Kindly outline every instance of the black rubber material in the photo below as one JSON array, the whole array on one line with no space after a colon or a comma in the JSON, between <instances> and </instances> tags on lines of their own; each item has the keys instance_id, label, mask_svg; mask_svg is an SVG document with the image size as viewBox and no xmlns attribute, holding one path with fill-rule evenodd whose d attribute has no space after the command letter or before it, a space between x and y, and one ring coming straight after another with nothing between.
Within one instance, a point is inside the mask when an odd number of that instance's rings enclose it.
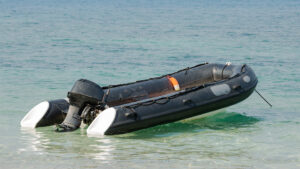
<instances>
[{"instance_id":1,"label":"black rubber material","mask_svg":"<svg viewBox=\"0 0 300 169\"><path fill-rule=\"evenodd\" d=\"M183 86L184 84L188 86L191 81L198 80L202 85L195 89L192 88L167 95L169 98L179 93L180 95L175 98L171 99L165 104L156 104L146 105L140 104L159 98L153 98L132 103L116 106L117 111L117 115L114 121L110 127L105 133L107 135L127 133L161 124L167 123L199 115L235 104L247 98L252 93L256 86L258 81L252 69L246 65L236 66L227 66L223 69L225 65L207 64L209 65L200 66L203 68L194 68L194 70L188 70L188 72L181 72L171 75L178 80L179 84ZM218 96L217 96L211 91L213 86L221 85L226 83L230 88L230 93ZM242 79L247 75L251 80L250 82L246 82ZM147 88L153 88L150 84ZM216 82L212 82L211 78ZM134 106L139 105L141 106Z\"/></svg>"},{"instance_id":2,"label":"black rubber material","mask_svg":"<svg viewBox=\"0 0 300 169\"><path fill-rule=\"evenodd\" d=\"M174 92L173 87L168 80L165 75L158 77L131 83L102 87L104 94L109 90L108 96L105 96L107 103L110 107L114 107L117 111L116 117L109 129L104 133L108 135L126 133L150 127L157 125L171 122L199 115L235 104L247 98L254 90L258 82L254 72L251 68L246 65L203 64L184 69L174 73L168 74L177 79L181 88L179 92Z\"/></svg>"},{"instance_id":3,"label":"black rubber material","mask_svg":"<svg viewBox=\"0 0 300 169\"><path fill-rule=\"evenodd\" d=\"M48 125L60 124L65 119L66 115L67 112L69 107L69 103L64 99L57 99L59 100L54 100L48 101L49 103L49 107L46 113L42 119L40 120L36 126L37 127L50 126Z\"/></svg>"}]
</instances>

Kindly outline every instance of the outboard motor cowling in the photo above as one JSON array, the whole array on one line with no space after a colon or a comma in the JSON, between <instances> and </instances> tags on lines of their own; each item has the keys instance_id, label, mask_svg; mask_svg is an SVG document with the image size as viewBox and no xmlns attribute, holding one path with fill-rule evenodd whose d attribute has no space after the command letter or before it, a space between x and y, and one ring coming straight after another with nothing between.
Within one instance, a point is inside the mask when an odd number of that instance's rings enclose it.
<instances>
[{"instance_id":1,"label":"outboard motor cowling","mask_svg":"<svg viewBox=\"0 0 300 169\"><path fill-rule=\"evenodd\" d=\"M93 105L97 105L102 104L102 99L104 95L104 93L101 87L95 83L91 81L85 79L81 79L76 81L70 92L69 91L67 97L68 95L70 105L68 111L67 115L63 122L59 125L57 131L71 131L76 129L80 127L81 121L81 117L80 117L83 110L87 104Z\"/></svg>"}]
</instances>

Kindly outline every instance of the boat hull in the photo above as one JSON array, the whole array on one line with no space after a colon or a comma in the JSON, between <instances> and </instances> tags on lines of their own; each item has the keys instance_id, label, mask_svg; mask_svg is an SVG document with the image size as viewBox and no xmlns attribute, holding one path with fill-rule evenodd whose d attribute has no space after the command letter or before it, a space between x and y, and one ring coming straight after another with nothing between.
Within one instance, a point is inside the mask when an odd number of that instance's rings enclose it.
<instances>
[{"instance_id":1,"label":"boat hull","mask_svg":"<svg viewBox=\"0 0 300 169\"><path fill-rule=\"evenodd\" d=\"M105 133L105 135L109 135L126 133L158 125L172 122L203 114L229 106L235 104L244 100L251 95L257 84L257 79L253 71L248 66L246 71L240 75L216 84L199 87L198 89L191 89L192 91L185 92L177 97L169 99L167 103L163 104L158 103L154 103L150 105L144 104L140 105L135 103L116 107L117 111L117 116L112 124ZM227 90L229 86L229 91L223 93L214 91L214 87L221 86L220 90L222 89L222 85L226 85L223 90ZM167 100L162 99L159 101L163 102ZM251 81L248 81L249 77Z\"/></svg>"},{"instance_id":2,"label":"boat hull","mask_svg":"<svg viewBox=\"0 0 300 169\"><path fill-rule=\"evenodd\" d=\"M99 127L100 133L104 135L110 135L126 133L138 130L197 116L233 105L244 100L252 94L258 82L255 74L251 68L247 65L201 64L193 67L184 69L177 72L159 77L149 79L126 84L107 86L102 88L104 93L110 93L105 96L107 105L111 108L111 112L114 112L112 117L104 110L102 118L104 119L93 120L88 130L97 133L97 127ZM32 118L35 114L42 120L31 122L27 114L21 123L35 127L47 126L61 123L66 116L66 112L68 112L69 104L65 99L49 101L49 106L39 106L43 108L40 112L36 109L29 113ZM182 88L180 91L174 91L168 80L169 75L174 77ZM96 123L102 123L106 121L110 121L104 126ZM38 114L41 112L45 114Z\"/></svg>"}]
</instances>

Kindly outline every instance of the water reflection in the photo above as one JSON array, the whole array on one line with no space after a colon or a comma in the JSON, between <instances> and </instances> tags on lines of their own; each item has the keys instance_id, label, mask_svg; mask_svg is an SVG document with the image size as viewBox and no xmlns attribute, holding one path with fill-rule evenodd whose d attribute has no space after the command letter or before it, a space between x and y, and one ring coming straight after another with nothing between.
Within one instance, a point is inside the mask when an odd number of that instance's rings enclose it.
<instances>
[{"instance_id":1,"label":"water reflection","mask_svg":"<svg viewBox=\"0 0 300 169\"><path fill-rule=\"evenodd\" d=\"M54 132L53 127L42 127L44 128L32 129L21 129L21 140L23 145L22 148L18 149L19 153L26 152L32 152L35 154L51 154L61 158L69 157L85 159L94 159L101 163L109 163L113 158L112 151L116 150L115 149L113 139L107 136L96 138L91 138L87 137L85 129L81 129L77 131L73 132L60 133Z\"/></svg>"},{"instance_id":2,"label":"water reflection","mask_svg":"<svg viewBox=\"0 0 300 169\"><path fill-rule=\"evenodd\" d=\"M88 164L88 166L103 164L103 166L114 164L118 161L128 161L135 160L139 161L149 156L153 159L161 159L166 158L165 154L174 153L174 157L171 155L173 159L188 159L190 155L199 155L199 151L201 150L203 156L209 156L205 152L209 152L213 149L214 155L216 151L214 147L221 147L212 143L208 144L212 140L218 140L221 136L224 143L231 143L233 138L234 132L227 132L224 130L238 130L242 128L246 128L258 122L260 119L233 112L222 112L217 114L203 118L197 119L192 119L176 122L126 134L113 136L91 137L87 137L86 129L80 129L74 132L58 133L51 127L47 127L30 130L21 129L21 140L24 148L20 148L18 152L33 152L33 154L45 154L53 156L60 159L72 159L76 161L80 161L80 164ZM201 149L195 152L195 148L200 145ZM184 151L189 153L189 155L180 154ZM226 147L222 146L220 152ZM188 140L189 144L185 144ZM200 141L197 140L201 137Z\"/></svg>"},{"instance_id":3,"label":"water reflection","mask_svg":"<svg viewBox=\"0 0 300 169\"><path fill-rule=\"evenodd\" d=\"M21 140L24 141L25 145L23 148L19 148L18 151L18 152L31 151L38 152L39 154L43 154L43 151L46 147L47 149L47 144L51 142L50 141L48 138L43 137L41 132L38 132L34 129L27 129L21 128L21 134L22 132Z\"/></svg>"},{"instance_id":4,"label":"water reflection","mask_svg":"<svg viewBox=\"0 0 300 169\"><path fill-rule=\"evenodd\" d=\"M93 144L89 145L90 147L96 151L96 152L90 154L93 158L97 160L101 160L104 163L108 163L112 160L112 156L111 152L115 150L114 146L112 145L112 141L109 139L102 138L98 138L99 139L95 140L96 142L96 144Z\"/></svg>"}]
</instances>

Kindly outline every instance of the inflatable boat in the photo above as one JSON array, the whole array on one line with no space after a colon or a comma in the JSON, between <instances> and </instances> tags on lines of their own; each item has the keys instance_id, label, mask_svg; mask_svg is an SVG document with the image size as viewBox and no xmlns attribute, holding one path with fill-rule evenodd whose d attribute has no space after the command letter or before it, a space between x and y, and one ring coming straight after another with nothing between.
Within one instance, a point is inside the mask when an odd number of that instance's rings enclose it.
<instances>
[{"instance_id":1,"label":"inflatable boat","mask_svg":"<svg viewBox=\"0 0 300 169\"><path fill-rule=\"evenodd\" d=\"M94 135L109 135L126 133L166 123L168 123L203 114L235 104L247 98L254 90L258 82L255 74L249 66L245 65L233 65L229 63L223 64L211 64L206 63L186 68L173 73L157 77L125 84L113 85L102 87L91 81L84 79L77 80L67 95L67 98L42 102L31 109L21 121L21 127L32 128L53 125L57 125L57 132L71 131L75 130L83 124L88 124L87 134Z\"/></svg>"}]
</instances>

